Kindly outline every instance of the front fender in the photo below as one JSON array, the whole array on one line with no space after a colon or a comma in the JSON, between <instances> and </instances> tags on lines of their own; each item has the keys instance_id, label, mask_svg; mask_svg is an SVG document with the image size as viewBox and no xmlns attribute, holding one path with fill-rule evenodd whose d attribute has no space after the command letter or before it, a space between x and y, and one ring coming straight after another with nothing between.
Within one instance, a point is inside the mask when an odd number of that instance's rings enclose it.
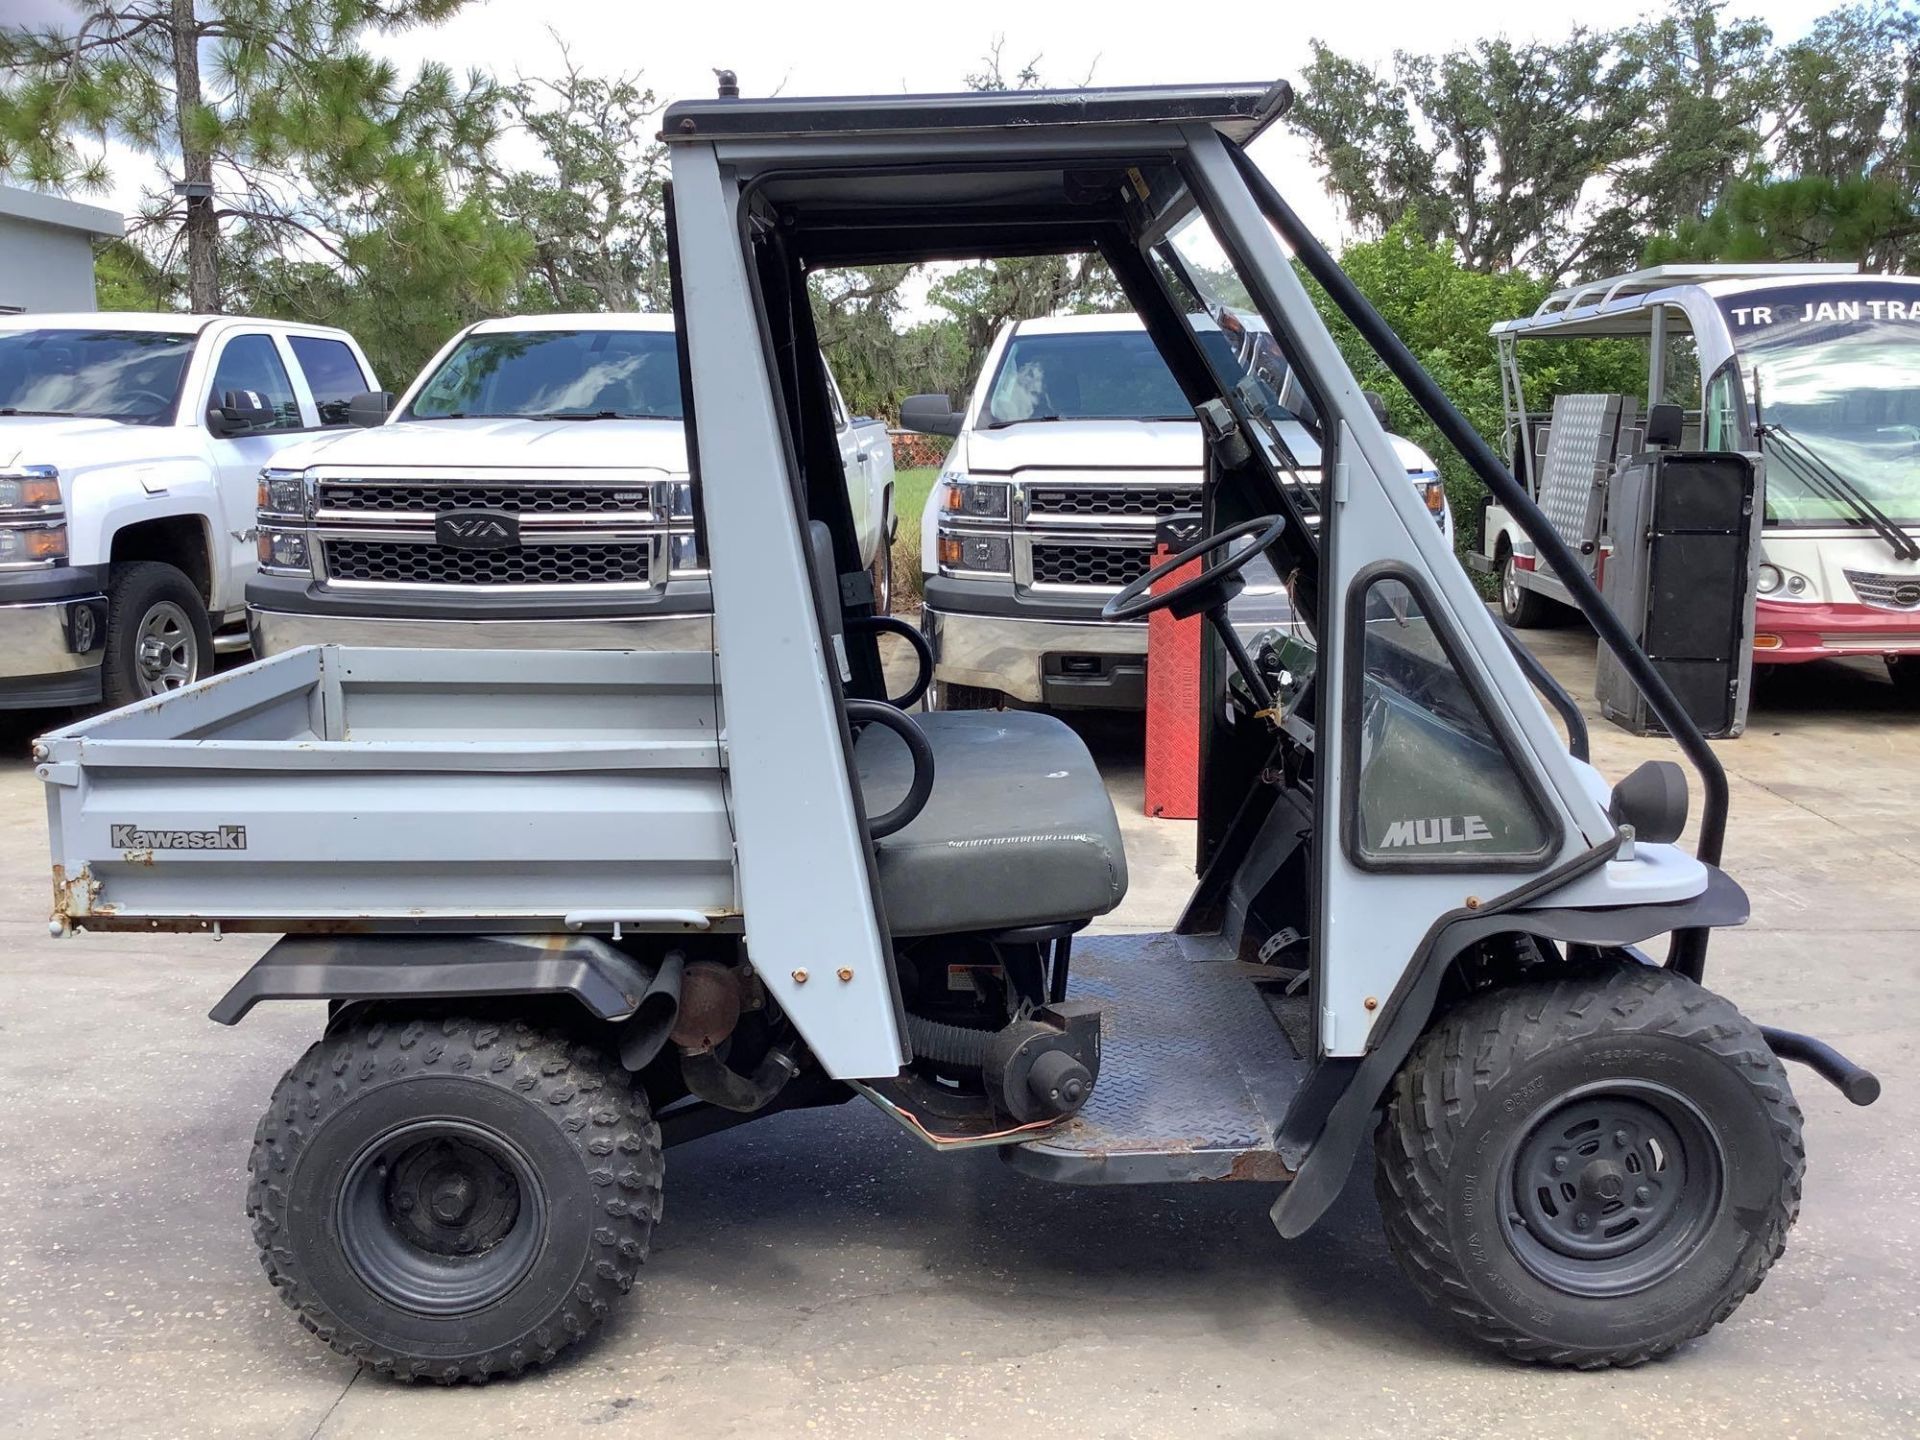
<instances>
[{"instance_id":1,"label":"front fender","mask_svg":"<svg viewBox=\"0 0 1920 1440\"><path fill-rule=\"evenodd\" d=\"M1297 1173L1271 1209L1272 1219L1284 1238L1295 1238L1311 1227L1340 1193L1382 1095L1430 1021L1443 979L1454 960L1470 946L1497 934L1525 934L1549 941L1617 949L1673 931L1734 926L1746 921L1751 907L1743 888L1716 867L1708 866L1708 886L1697 896L1667 903L1594 908L1518 907L1487 914L1455 911L1430 931L1421 954L1415 956L1375 1025L1368 1053L1357 1062L1321 1060L1320 1064L1350 1067L1344 1087L1336 1088L1315 1133L1316 1116L1287 1116L1280 1151ZM1288 1135L1303 1136L1297 1163L1289 1153ZM1301 1096L1314 1095L1316 1087L1309 1083Z\"/></svg>"}]
</instances>

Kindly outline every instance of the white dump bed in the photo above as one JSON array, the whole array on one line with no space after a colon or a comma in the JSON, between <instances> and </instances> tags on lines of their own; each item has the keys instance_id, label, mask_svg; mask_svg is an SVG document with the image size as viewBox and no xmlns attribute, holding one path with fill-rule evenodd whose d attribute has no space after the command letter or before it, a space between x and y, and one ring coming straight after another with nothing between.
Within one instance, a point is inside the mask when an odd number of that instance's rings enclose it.
<instances>
[{"instance_id":1,"label":"white dump bed","mask_svg":"<svg viewBox=\"0 0 1920 1440\"><path fill-rule=\"evenodd\" d=\"M48 786L56 929L230 929L274 931L404 931L445 926L494 930L729 927L739 919L712 654L703 652L414 651L313 645L47 735L35 748L38 772Z\"/></svg>"}]
</instances>

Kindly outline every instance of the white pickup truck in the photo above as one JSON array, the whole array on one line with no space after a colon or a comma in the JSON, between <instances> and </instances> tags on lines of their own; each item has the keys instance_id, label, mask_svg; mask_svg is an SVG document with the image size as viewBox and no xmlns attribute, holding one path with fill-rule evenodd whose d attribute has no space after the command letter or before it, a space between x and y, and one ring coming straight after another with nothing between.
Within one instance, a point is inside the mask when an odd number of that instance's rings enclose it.
<instances>
[{"instance_id":1,"label":"white pickup truck","mask_svg":"<svg viewBox=\"0 0 1920 1440\"><path fill-rule=\"evenodd\" d=\"M1145 700L1146 624L1105 622L1098 615L1106 599L1148 570L1159 522L1200 506L1203 449L1199 424L1137 315L1115 314L1028 319L1005 325L990 348L965 411L953 411L947 396L911 396L901 411L905 428L957 436L923 513L924 632L936 659L934 703L940 708L971 708L1015 701L1066 708L1142 709ZM1309 490L1317 489L1319 455L1310 403L1284 378L1267 404ZM1388 437L1442 532L1452 539L1452 518L1437 468L1425 452L1400 436ZM1258 562L1249 568L1249 613L1286 607L1272 570Z\"/></svg>"},{"instance_id":2,"label":"white pickup truck","mask_svg":"<svg viewBox=\"0 0 1920 1440\"><path fill-rule=\"evenodd\" d=\"M258 319L161 314L85 313L0 316L0 708L126 702L186 685L209 668L215 649L245 648L244 632L217 633L240 618L255 555L253 532L258 475L274 457L315 430L347 424L347 401L375 383L360 347L342 331Z\"/></svg>"},{"instance_id":3,"label":"white pickup truck","mask_svg":"<svg viewBox=\"0 0 1920 1440\"><path fill-rule=\"evenodd\" d=\"M264 656L318 641L380 646L599 649L699 649L711 645L711 600L702 524L689 471L679 359L670 315L582 314L503 318L480 323L452 338L380 422L279 455L260 483L259 570L247 594L254 650ZM890 441L880 422L851 419L835 388L829 395L861 556L884 603L889 589L894 474ZM357 420L379 422L385 405L359 409Z\"/></svg>"}]
</instances>

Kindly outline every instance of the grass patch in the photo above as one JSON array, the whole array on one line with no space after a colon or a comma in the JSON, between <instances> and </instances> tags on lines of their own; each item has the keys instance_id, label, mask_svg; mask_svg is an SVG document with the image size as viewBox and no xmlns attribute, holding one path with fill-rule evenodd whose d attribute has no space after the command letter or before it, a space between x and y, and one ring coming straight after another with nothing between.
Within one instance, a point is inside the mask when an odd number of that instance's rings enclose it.
<instances>
[{"instance_id":1,"label":"grass patch","mask_svg":"<svg viewBox=\"0 0 1920 1440\"><path fill-rule=\"evenodd\" d=\"M896 608L908 598L917 606L923 593L923 579L921 567L921 525L922 513L939 470L935 466L898 470L895 479L894 512L898 519L898 530L893 549L892 561Z\"/></svg>"}]
</instances>

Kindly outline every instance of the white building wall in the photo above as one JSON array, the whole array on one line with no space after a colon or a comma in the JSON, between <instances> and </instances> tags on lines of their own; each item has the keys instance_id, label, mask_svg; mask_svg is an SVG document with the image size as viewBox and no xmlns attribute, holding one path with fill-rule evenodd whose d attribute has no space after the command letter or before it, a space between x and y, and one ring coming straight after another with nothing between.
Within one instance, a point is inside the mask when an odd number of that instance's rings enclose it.
<instances>
[{"instance_id":1,"label":"white building wall","mask_svg":"<svg viewBox=\"0 0 1920 1440\"><path fill-rule=\"evenodd\" d=\"M96 308L92 237L83 232L0 214L0 311L90 311Z\"/></svg>"}]
</instances>

